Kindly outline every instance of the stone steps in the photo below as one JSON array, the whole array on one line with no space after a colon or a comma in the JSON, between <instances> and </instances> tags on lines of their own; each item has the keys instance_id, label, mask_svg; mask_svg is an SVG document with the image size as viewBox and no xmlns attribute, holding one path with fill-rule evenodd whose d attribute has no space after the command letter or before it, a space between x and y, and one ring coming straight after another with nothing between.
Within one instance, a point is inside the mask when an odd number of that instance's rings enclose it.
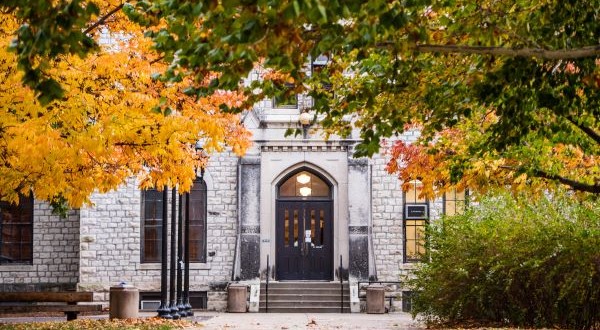
<instances>
[{"instance_id":1,"label":"stone steps","mask_svg":"<svg viewBox=\"0 0 600 330\"><path fill-rule=\"evenodd\" d=\"M268 313L339 313L342 311L340 282L269 282ZM349 287L347 283L344 283L343 288L344 301L343 306L343 312L350 313L350 306ZM262 282L260 290L260 312L267 312L266 305L266 283Z\"/></svg>"}]
</instances>

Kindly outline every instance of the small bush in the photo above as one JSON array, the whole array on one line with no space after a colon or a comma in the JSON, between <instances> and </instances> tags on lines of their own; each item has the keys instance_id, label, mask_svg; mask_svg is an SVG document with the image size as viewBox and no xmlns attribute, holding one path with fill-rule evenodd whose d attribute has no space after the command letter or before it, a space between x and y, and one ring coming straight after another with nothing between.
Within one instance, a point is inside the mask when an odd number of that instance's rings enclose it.
<instances>
[{"instance_id":1,"label":"small bush","mask_svg":"<svg viewBox=\"0 0 600 330\"><path fill-rule=\"evenodd\" d=\"M598 202L581 202L560 195L531 201L525 198L514 199L506 194L486 198L462 216L448 217L428 227L429 239L426 261L416 269L415 277L410 283L416 293L413 300L413 315L419 314L431 322L467 324L578 328L587 329L600 326L600 206Z\"/></svg>"}]
</instances>

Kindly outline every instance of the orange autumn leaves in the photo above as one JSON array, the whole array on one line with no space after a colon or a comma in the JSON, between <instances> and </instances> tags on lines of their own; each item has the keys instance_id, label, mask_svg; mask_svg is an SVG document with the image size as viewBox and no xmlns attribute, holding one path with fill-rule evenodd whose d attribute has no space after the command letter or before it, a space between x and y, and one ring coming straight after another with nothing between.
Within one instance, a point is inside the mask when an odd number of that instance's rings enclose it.
<instances>
[{"instance_id":1,"label":"orange autumn leaves","mask_svg":"<svg viewBox=\"0 0 600 330\"><path fill-rule=\"evenodd\" d=\"M62 56L50 62L51 67L47 70L66 90L65 97L43 108L36 100L36 95L28 88L22 86L15 55L7 50L18 22L8 14L0 14L0 104L0 194L4 200L17 201L19 193L27 194L33 191L37 199L51 201L60 195L72 207L79 207L88 202L89 195L96 191L105 192L115 189L132 176L138 176L141 187L179 186L183 190L188 190L195 175L195 168L206 164L206 155L230 149L240 156L250 146L250 134L241 124L239 115L220 112L220 105L239 106L243 101L242 93L219 92L205 98L197 98L183 94L186 82L166 84L152 79L152 74L162 72L164 65L154 61L160 56L153 53L138 27L125 20L119 13L107 20L109 28L120 28L115 30L94 31L96 39L100 40L101 50L82 59L75 56ZM100 12L105 13L115 6L114 1L105 1ZM193 148L197 140L202 140L205 152L200 154Z\"/></svg>"}]
</instances>

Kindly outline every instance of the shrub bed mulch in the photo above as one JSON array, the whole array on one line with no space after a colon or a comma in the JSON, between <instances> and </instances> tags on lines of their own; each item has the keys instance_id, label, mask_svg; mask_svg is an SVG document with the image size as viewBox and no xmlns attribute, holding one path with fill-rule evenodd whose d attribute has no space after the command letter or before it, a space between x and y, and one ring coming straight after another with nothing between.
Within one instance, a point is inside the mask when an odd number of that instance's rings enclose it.
<instances>
[{"instance_id":1,"label":"shrub bed mulch","mask_svg":"<svg viewBox=\"0 0 600 330\"><path fill-rule=\"evenodd\" d=\"M86 319L81 319L70 321L59 321L37 322L0 324L0 330L77 330L81 329L90 330L162 330L181 329L201 326L200 324L186 320L167 320L156 317L150 318L128 319L115 319L111 320L105 319L100 320Z\"/></svg>"}]
</instances>

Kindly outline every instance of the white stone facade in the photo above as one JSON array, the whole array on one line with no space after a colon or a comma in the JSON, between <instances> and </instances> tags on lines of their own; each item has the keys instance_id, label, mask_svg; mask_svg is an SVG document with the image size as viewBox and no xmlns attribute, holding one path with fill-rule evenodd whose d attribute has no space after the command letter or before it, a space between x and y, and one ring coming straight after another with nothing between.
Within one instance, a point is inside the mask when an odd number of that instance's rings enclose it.
<instances>
[{"instance_id":1,"label":"white stone facade","mask_svg":"<svg viewBox=\"0 0 600 330\"><path fill-rule=\"evenodd\" d=\"M245 117L245 123L254 135L255 145L243 159L227 151L211 156L206 172L208 212L206 234L207 263L193 263L190 267L190 291L207 291L209 310L224 310L226 305L225 286L233 280L240 280L255 284L269 276L270 280L277 280L274 270L267 274L267 255L272 267L277 251L275 225L275 204L277 197L277 185L290 173L299 168L309 168L331 182L334 227L333 270L332 279L337 282L340 275L354 283L371 279L383 281L399 281L414 265L404 262L403 195L398 179L386 171L387 156L382 153L370 159L352 159L352 149L357 140L336 138L326 141L316 132L317 127L304 128L304 136L287 137L283 134L287 128L302 128L298 123L299 109L273 109L271 100L257 104L257 111ZM117 190L104 194L96 193L91 198L93 205L70 213L66 220L51 215L49 205L35 203L33 265L0 265L0 275L3 290L27 290L48 288L59 283L59 289L75 288L95 292L94 300L108 304L110 287L124 281L136 287L142 292L156 292L160 290L160 263L141 263L142 195L134 178ZM442 208L442 200L430 201L429 220L439 218ZM419 132L410 132L400 138L406 141L415 141ZM309 99L299 98L300 109L310 107Z\"/></svg>"},{"instance_id":2,"label":"white stone facade","mask_svg":"<svg viewBox=\"0 0 600 330\"><path fill-rule=\"evenodd\" d=\"M0 291L45 290L61 290L74 289L79 277L79 211L71 211L65 219L53 214L49 205L45 203L35 202L34 207L33 234L33 261L31 265L0 265Z\"/></svg>"}]
</instances>

